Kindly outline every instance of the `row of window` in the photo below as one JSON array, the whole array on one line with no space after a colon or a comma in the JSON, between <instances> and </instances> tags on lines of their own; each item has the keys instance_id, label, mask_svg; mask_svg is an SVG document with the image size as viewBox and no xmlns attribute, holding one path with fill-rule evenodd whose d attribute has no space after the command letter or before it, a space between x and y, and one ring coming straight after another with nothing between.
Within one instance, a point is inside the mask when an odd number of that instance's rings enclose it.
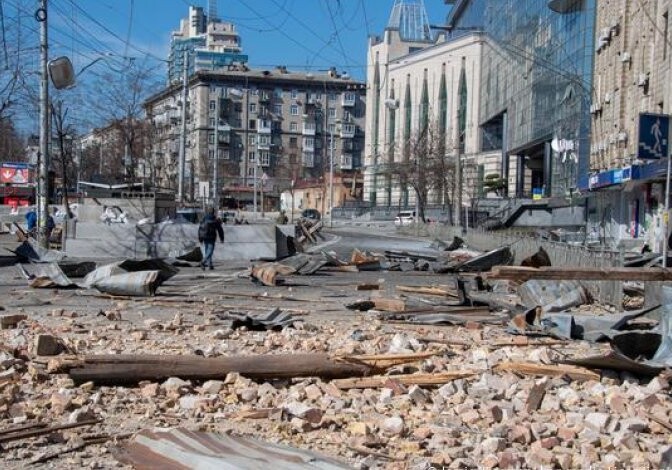
<instances>
[{"instance_id":1,"label":"row of window","mask_svg":"<svg viewBox=\"0 0 672 470\"><path fill-rule=\"evenodd\" d=\"M295 116L300 116L301 106L297 104L292 104L290 107L290 115ZM330 118L337 118L337 109L333 107L327 107L327 116ZM273 113L277 115L282 115L282 104L273 104ZM249 103L249 113L257 113L258 108L257 103ZM343 117L345 121L352 119L352 114L345 109ZM216 101L212 99L209 103L209 110L213 112L216 108ZM264 107L258 107L262 109L262 112L267 109ZM237 113L241 111L240 109L236 109Z\"/></svg>"},{"instance_id":2,"label":"row of window","mask_svg":"<svg viewBox=\"0 0 672 470\"><path fill-rule=\"evenodd\" d=\"M253 177L255 172L255 167L254 165L257 155L254 151L248 154L248 161L250 164L247 168L247 176ZM315 160L315 154L310 152L304 152L302 155L302 162L304 166L313 167ZM270 167L270 158L271 156L269 152L259 152L259 166L264 167ZM341 167L351 167L353 162L352 156L348 155L341 155ZM293 165L296 163L297 154L291 154L289 157L289 163ZM228 152L224 153L220 152L220 159L228 160L229 156ZM214 158L214 151L210 150L209 155L210 159ZM259 178L261 171L257 170L257 175Z\"/></svg>"},{"instance_id":3,"label":"row of window","mask_svg":"<svg viewBox=\"0 0 672 470\"><path fill-rule=\"evenodd\" d=\"M321 100L323 95L320 91L311 92L302 92L297 89L293 89L289 92L291 99L299 99L305 93L308 100ZM262 96L265 100L270 98L269 90L262 90L252 87L249 90L251 96ZM346 101L355 101L357 97L356 93L347 91L343 93L343 99ZM279 99L283 97L284 90L281 88L275 88L272 93L273 97ZM329 101L335 101L339 98L337 93L325 93L325 95ZM217 86L211 84L210 89L210 93L218 93L219 91Z\"/></svg>"},{"instance_id":4,"label":"row of window","mask_svg":"<svg viewBox=\"0 0 672 470\"><path fill-rule=\"evenodd\" d=\"M281 122L279 121L271 121L267 119L250 119L247 127L252 130L257 129L257 120L260 129L269 129L280 132L282 131ZM343 134L354 134L356 129L354 124L347 123L342 125ZM299 123L297 122L289 122L289 132L300 132ZM327 127L327 132L335 134L337 133L336 124L330 123ZM315 123L304 123L304 130L316 130ZM215 118L209 118L209 126L215 128ZM240 127L240 121L238 120L234 122L233 121L234 127Z\"/></svg>"}]
</instances>

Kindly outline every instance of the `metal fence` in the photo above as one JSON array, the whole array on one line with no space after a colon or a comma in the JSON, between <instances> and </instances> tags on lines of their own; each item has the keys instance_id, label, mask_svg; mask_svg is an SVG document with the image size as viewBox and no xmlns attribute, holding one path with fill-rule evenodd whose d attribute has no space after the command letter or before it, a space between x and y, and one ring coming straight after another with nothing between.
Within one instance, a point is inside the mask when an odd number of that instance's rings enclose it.
<instances>
[{"instance_id":1,"label":"metal fence","mask_svg":"<svg viewBox=\"0 0 672 470\"><path fill-rule=\"evenodd\" d=\"M548 254L553 266L573 267L591 267L603 269L623 265L623 253L599 247L589 247L556 242L542 239L529 231L518 230L496 231L486 231L478 229L469 229L465 235L456 227L437 224L429 224L418 227L405 227L404 229L409 235L417 233L419 235L449 241L455 235L459 236L466 241L469 246L481 251L489 251L504 246L509 246L515 257L515 263L519 264L525 258L535 253L541 246ZM595 300L621 308L623 300L623 287L621 281L582 281Z\"/></svg>"}]
</instances>

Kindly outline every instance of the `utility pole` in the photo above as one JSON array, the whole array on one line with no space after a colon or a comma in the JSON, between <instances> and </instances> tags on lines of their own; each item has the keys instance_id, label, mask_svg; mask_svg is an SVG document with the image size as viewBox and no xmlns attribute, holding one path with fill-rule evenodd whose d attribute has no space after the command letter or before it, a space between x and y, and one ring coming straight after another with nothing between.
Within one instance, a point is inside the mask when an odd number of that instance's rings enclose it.
<instances>
[{"instance_id":1,"label":"utility pole","mask_svg":"<svg viewBox=\"0 0 672 470\"><path fill-rule=\"evenodd\" d=\"M215 136L213 166L212 198L215 210L219 210L218 189L218 173L219 131L219 120L220 108L221 94L218 90L215 103Z\"/></svg>"},{"instance_id":2,"label":"utility pole","mask_svg":"<svg viewBox=\"0 0 672 470\"><path fill-rule=\"evenodd\" d=\"M329 217L330 223L330 227L333 227L333 198L334 194L333 191L333 187L334 155L334 142L333 129L330 128L330 162L329 185L329 207L330 213Z\"/></svg>"},{"instance_id":3,"label":"utility pole","mask_svg":"<svg viewBox=\"0 0 672 470\"><path fill-rule=\"evenodd\" d=\"M258 150L255 149L254 153L253 168L253 207L254 219L258 218L257 217L257 179L258 181L257 174L257 168Z\"/></svg>"},{"instance_id":4,"label":"utility pole","mask_svg":"<svg viewBox=\"0 0 672 470\"><path fill-rule=\"evenodd\" d=\"M672 168L672 156L668 147L667 158L666 183L665 192L665 198L663 220L663 231L662 262L662 268L668 268L668 242L670 222L669 221L669 206L671 186Z\"/></svg>"},{"instance_id":5,"label":"utility pole","mask_svg":"<svg viewBox=\"0 0 672 470\"><path fill-rule=\"evenodd\" d=\"M185 169L186 147L187 102L188 90L188 51L185 50L183 56L183 78L181 127L179 149L178 160L178 204L182 204L184 201L184 183Z\"/></svg>"},{"instance_id":6,"label":"utility pole","mask_svg":"<svg viewBox=\"0 0 672 470\"><path fill-rule=\"evenodd\" d=\"M48 73L47 69L48 53L47 5L47 0L40 0L40 7L35 15L40 24L40 66L41 70L40 85L40 133L39 138L40 152L39 167L38 190L38 242L43 248L48 248L48 241L46 236L46 232L48 217L48 198L49 194L48 181L49 162L48 141L49 132L48 91Z\"/></svg>"}]
</instances>

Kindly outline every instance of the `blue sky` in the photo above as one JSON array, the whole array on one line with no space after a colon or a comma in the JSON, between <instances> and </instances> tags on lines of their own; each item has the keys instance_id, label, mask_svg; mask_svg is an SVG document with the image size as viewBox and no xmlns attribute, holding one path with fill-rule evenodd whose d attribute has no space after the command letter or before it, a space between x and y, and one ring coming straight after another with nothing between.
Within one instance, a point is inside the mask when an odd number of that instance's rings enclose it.
<instances>
[{"instance_id":1,"label":"blue sky","mask_svg":"<svg viewBox=\"0 0 672 470\"><path fill-rule=\"evenodd\" d=\"M387 22L394 0L219 0L217 6L220 18L234 22L241 36L245 54L249 55L251 65L261 67L284 65L294 70L309 67L319 70L333 65L359 79L364 79L365 73L367 38L369 34L381 34ZM82 67L104 52L140 57L166 58L171 31L177 29L181 18L186 17L189 3L207 7L207 0L190 1L186 0L49 0L51 28L52 53L62 52L72 56L76 67ZM426 0L425 5L431 24L444 24L449 7L441 0Z\"/></svg>"}]
</instances>

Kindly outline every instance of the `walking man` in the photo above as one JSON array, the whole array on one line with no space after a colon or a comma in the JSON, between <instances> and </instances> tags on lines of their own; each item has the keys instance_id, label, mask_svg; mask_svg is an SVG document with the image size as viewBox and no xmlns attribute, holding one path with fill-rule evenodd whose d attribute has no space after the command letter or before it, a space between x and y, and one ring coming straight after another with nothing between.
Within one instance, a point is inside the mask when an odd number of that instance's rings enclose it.
<instances>
[{"instance_id":1,"label":"walking man","mask_svg":"<svg viewBox=\"0 0 672 470\"><path fill-rule=\"evenodd\" d=\"M205 270L205 266L209 266L210 271L214 269L212 260L217 236L219 236L220 242L224 243L224 232L220 220L215 215L215 208L209 208L207 214L199 226L198 233L199 241L203 246L203 253L204 257L201 263L202 270Z\"/></svg>"}]
</instances>

